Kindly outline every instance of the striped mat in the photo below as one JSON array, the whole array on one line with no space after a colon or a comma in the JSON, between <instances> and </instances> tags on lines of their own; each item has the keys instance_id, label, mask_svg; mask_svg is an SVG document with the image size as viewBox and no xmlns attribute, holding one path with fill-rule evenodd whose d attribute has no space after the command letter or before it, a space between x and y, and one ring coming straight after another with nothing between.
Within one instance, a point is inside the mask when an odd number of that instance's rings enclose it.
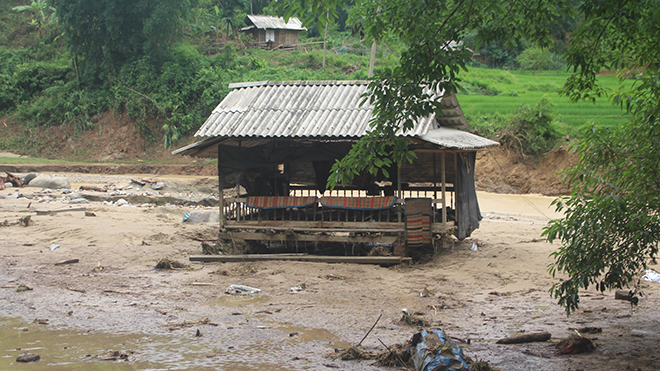
<instances>
[{"instance_id":1,"label":"striped mat","mask_svg":"<svg viewBox=\"0 0 660 371\"><path fill-rule=\"evenodd\" d=\"M248 207L253 208L264 209L287 208L298 208L311 205L318 201L317 197L298 197L276 196L248 196L246 202Z\"/></svg>"},{"instance_id":2,"label":"striped mat","mask_svg":"<svg viewBox=\"0 0 660 371\"><path fill-rule=\"evenodd\" d=\"M430 222L431 202L431 198L418 198L414 199L405 199L406 221L407 243L408 247L413 247L428 246L431 241L431 226Z\"/></svg>"},{"instance_id":3,"label":"striped mat","mask_svg":"<svg viewBox=\"0 0 660 371\"><path fill-rule=\"evenodd\" d=\"M326 207L335 208L361 210L380 210L389 208L393 206L396 200L396 196L374 197L343 197L327 196L321 198L321 204Z\"/></svg>"}]
</instances>

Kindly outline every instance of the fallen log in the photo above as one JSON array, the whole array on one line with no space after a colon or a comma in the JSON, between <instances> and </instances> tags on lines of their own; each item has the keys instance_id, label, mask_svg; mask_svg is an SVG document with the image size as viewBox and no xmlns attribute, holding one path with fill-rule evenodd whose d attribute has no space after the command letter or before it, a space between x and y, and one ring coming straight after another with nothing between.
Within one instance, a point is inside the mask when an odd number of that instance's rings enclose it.
<instances>
[{"instance_id":1,"label":"fallen log","mask_svg":"<svg viewBox=\"0 0 660 371\"><path fill-rule=\"evenodd\" d=\"M250 254L246 255L193 255L189 257L189 261L208 262L240 262L263 261L273 260L278 261L297 261L314 262L337 263L371 264L388 265L393 265L400 264L405 261L411 261L410 257L390 256L327 256L296 254Z\"/></svg>"},{"instance_id":2,"label":"fallen log","mask_svg":"<svg viewBox=\"0 0 660 371\"><path fill-rule=\"evenodd\" d=\"M58 262L57 261L54 265L58 266L61 265L71 264L78 263L79 261L79 259L75 258L77 259L70 259Z\"/></svg>"},{"instance_id":3,"label":"fallen log","mask_svg":"<svg viewBox=\"0 0 660 371\"><path fill-rule=\"evenodd\" d=\"M497 341L496 344L514 344L534 342L542 342L547 341L551 339L551 334L547 332L543 332L539 333L532 333L519 335L511 337L504 338Z\"/></svg>"},{"instance_id":4,"label":"fallen log","mask_svg":"<svg viewBox=\"0 0 660 371\"><path fill-rule=\"evenodd\" d=\"M59 213L63 212L74 211L84 211L87 209L84 207L78 207L74 208L61 209L51 210L36 210L37 215L46 215Z\"/></svg>"},{"instance_id":5,"label":"fallen log","mask_svg":"<svg viewBox=\"0 0 660 371\"><path fill-rule=\"evenodd\" d=\"M89 190L99 192L107 192L107 190L99 187L91 186L80 186L79 190L85 191Z\"/></svg>"}]
</instances>

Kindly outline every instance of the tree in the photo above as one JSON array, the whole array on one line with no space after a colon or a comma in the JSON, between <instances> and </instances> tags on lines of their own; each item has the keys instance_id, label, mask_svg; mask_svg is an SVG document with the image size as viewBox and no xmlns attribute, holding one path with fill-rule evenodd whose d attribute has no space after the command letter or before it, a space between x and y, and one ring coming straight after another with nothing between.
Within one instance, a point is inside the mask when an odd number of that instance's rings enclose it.
<instances>
[{"instance_id":1,"label":"tree","mask_svg":"<svg viewBox=\"0 0 660 371\"><path fill-rule=\"evenodd\" d=\"M16 6L11 9L15 11L20 12L28 11L34 13L34 17L30 23L36 25L40 36L42 36L42 29L47 26L55 22L55 15L54 8L50 7L47 0L32 0L31 5Z\"/></svg>"},{"instance_id":2,"label":"tree","mask_svg":"<svg viewBox=\"0 0 660 371\"><path fill-rule=\"evenodd\" d=\"M594 98L606 93L597 83L595 76L602 69L617 70L619 79L633 78L633 88L619 90L612 95L612 100L627 110L631 122L615 130L607 130L594 126L576 148L581 156L577 165L564 173L565 178L572 187L572 195L555 201L556 208L565 213L564 218L551 222L545 232L550 242L558 238L563 244L555 254L556 262L548 268L553 275L561 273L568 275L553 286L552 293L569 314L579 307L579 290L594 286L601 291L631 287L634 294L639 293L640 274L650 262L656 262L660 237L660 147L660 72L658 26L660 19L660 1L627 0L603 2L592 0L583 2L579 9L584 20L576 32L572 34L567 61L574 71L563 91L574 100Z\"/></svg>"},{"instance_id":3,"label":"tree","mask_svg":"<svg viewBox=\"0 0 660 371\"><path fill-rule=\"evenodd\" d=\"M569 313L577 308L579 301L578 290L594 285L601 290L628 286L645 266L648 259L655 261L658 249L658 195L660 180L658 176L660 129L658 122L660 96L659 49L660 0L511 1L497 0L364 0L357 1L351 16L362 24L367 34L378 40L389 34L397 36L408 46L402 54L399 67L383 70L373 78L366 97L374 106L373 131L356 145L346 158L335 164L330 182L346 182L358 171L366 168L373 172L389 165L383 158L399 163L412 158L406 144L397 139L396 131L410 129L417 118L441 113L436 92L453 93L460 85L460 72L470 64L471 52L460 42L467 32L474 32L477 46L501 41L506 47L524 38L543 49L552 46L552 25L564 19L580 19L580 23L570 37L566 64L573 71L562 92L574 100L593 99L606 93L597 83L596 76L602 68L621 71L619 78L634 76L636 82L630 91L618 91L613 96L614 102L626 108L630 114L631 122L612 134L596 127L576 149L582 154L578 166L565 174L574 191L570 197L556 202L557 207L565 212L565 217L550 224L545 233L550 240L560 239L563 245L555 255L557 261L549 267L551 274L567 274L568 278L559 281L552 289L552 293ZM337 0L297 0L295 6L280 5L280 13L290 16L298 9L316 9L319 15Z\"/></svg>"},{"instance_id":4,"label":"tree","mask_svg":"<svg viewBox=\"0 0 660 371\"><path fill-rule=\"evenodd\" d=\"M168 49L182 34L185 19L192 8L192 0L51 0L55 6L57 15L64 32L75 62L79 59L83 74L95 79L104 79L117 73L125 63L146 57L155 65L160 65L166 58Z\"/></svg>"},{"instance_id":5,"label":"tree","mask_svg":"<svg viewBox=\"0 0 660 371\"><path fill-rule=\"evenodd\" d=\"M360 23L368 37L378 41L389 35L397 37L408 47L402 52L399 67L382 69L370 83L368 99L374 107L373 133L360 141L346 158L336 163L329 181L331 186L341 182L349 182L356 172L365 169L374 172L389 167L388 160L398 164L404 161L411 161L414 157L403 140L395 134L400 130L410 130L418 118L434 113L441 115L442 108L438 98L439 92L452 93L457 91L460 85L459 71L466 69L472 58L472 52L461 41L468 31L474 30L476 43L483 44L499 41L511 46L517 40L527 37L546 47L551 43L551 24L557 20L560 14L570 11L570 1L533 0L524 2L503 0L440 0L430 1L408 0L357 1L351 15L352 23ZM297 5L281 4L280 11L285 17L293 15L295 11L308 9L317 14L328 9L336 9L341 0L298 0ZM375 157L381 158L378 162L368 160ZM319 22L325 21L319 16Z\"/></svg>"}]
</instances>

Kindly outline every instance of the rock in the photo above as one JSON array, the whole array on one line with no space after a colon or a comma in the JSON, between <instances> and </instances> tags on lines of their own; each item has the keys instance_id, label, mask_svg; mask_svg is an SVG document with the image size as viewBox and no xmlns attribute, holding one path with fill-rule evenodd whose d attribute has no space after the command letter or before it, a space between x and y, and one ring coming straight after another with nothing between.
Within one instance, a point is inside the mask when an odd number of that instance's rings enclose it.
<instances>
[{"instance_id":1,"label":"rock","mask_svg":"<svg viewBox=\"0 0 660 371\"><path fill-rule=\"evenodd\" d=\"M164 188L165 186L166 185L162 182L157 182L151 186L151 189L156 190L160 190Z\"/></svg>"},{"instance_id":2,"label":"rock","mask_svg":"<svg viewBox=\"0 0 660 371\"><path fill-rule=\"evenodd\" d=\"M25 363L30 362L34 362L40 360L40 356L35 354L29 353L24 353L20 355L19 355L16 360L18 362L23 362Z\"/></svg>"},{"instance_id":3,"label":"rock","mask_svg":"<svg viewBox=\"0 0 660 371\"><path fill-rule=\"evenodd\" d=\"M615 299L618 300L633 301L633 295L632 291L628 290L617 290L615 293Z\"/></svg>"},{"instance_id":4,"label":"rock","mask_svg":"<svg viewBox=\"0 0 660 371\"><path fill-rule=\"evenodd\" d=\"M124 206L129 204L129 202L122 198L123 199L120 199L115 202L115 206Z\"/></svg>"},{"instance_id":5,"label":"rock","mask_svg":"<svg viewBox=\"0 0 660 371\"><path fill-rule=\"evenodd\" d=\"M69 201L69 204L88 204L91 202L84 198L77 198Z\"/></svg>"},{"instance_id":6,"label":"rock","mask_svg":"<svg viewBox=\"0 0 660 371\"><path fill-rule=\"evenodd\" d=\"M33 173L28 173L23 179L23 181L24 185L28 185L33 179L37 177L37 174Z\"/></svg>"},{"instance_id":7,"label":"rock","mask_svg":"<svg viewBox=\"0 0 660 371\"><path fill-rule=\"evenodd\" d=\"M70 184L68 179L64 177L52 177L48 175L39 175L30 181L29 187L36 187L54 189L71 189Z\"/></svg>"}]
</instances>

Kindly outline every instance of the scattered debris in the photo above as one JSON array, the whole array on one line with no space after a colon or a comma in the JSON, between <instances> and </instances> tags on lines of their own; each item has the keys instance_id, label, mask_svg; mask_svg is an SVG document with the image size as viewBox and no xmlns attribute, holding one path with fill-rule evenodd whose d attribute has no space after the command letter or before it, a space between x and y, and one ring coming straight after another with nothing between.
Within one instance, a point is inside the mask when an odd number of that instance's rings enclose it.
<instances>
[{"instance_id":1,"label":"scattered debris","mask_svg":"<svg viewBox=\"0 0 660 371\"><path fill-rule=\"evenodd\" d=\"M430 323L424 319L418 316L411 314L405 308L401 311L403 312L403 316L402 317L399 321L399 323L406 325L418 327L426 327L430 326Z\"/></svg>"},{"instance_id":2,"label":"scattered debris","mask_svg":"<svg viewBox=\"0 0 660 371\"><path fill-rule=\"evenodd\" d=\"M237 285L231 284L225 291L226 294L240 296L252 296L257 294L262 291L260 290L262 289L254 288L249 286L241 285Z\"/></svg>"},{"instance_id":3,"label":"scattered debris","mask_svg":"<svg viewBox=\"0 0 660 371\"><path fill-rule=\"evenodd\" d=\"M602 333L602 328L596 327L584 327L580 329L575 330L577 331L581 334L591 333L592 334L598 333Z\"/></svg>"},{"instance_id":4,"label":"scattered debris","mask_svg":"<svg viewBox=\"0 0 660 371\"><path fill-rule=\"evenodd\" d=\"M500 371L500 369L490 366L489 362L487 361L482 361L477 359L470 364L470 366L469 370L472 371Z\"/></svg>"},{"instance_id":5,"label":"scattered debris","mask_svg":"<svg viewBox=\"0 0 660 371\"><path fill-rule=\"evenodd\" d=\"M21 292L30 291L34 289L29 286L24 284L20 284L16 289L16 292Z\"/></svg>"},{"instance_id":6,"label":"scattered debris","mask_svg":"<svg viewBox=\"0 0 660 371\"><path fill-rule=\"evenodd\" d=\"M85 216L88 217L94 217L97 215L93 212L91 212L85 211Z\"/></svg>"},{"instance_id":7,"label":"scattered debris","mask_svg":"<svg viewBox=\"0 0 660 371\"><path fill-rule=\"evenodd\" d=\"M660 273L650 269L647 269L642 277L644 280L657 283L660 283Z\"/></svg>"},{"instance_id":8,"label":"scattered debris","mask_svg":"<svg viewBox=\"0 0 660 371\"><path fill-rule=\"evenodd\" d=\"M198 325L205 325L218 326L216 323L210 322L209 318L207 317L197 321L184 321L180 323L173 323L167 324L168 331L172 331L177 330L183 328L187 328L192 327Z\"/></svg>"},{"instance_id":9,"label":"scattered debris","mask_svg":"<svg viewBox=\"0 0 660 371\"><path fill-rule=\"evenodd\" d=\"M301 283L300 285L293 287L290 288L290 291L294 293L300 292L306 289L306 287L307 287L305 283Z\"/></svg>"},{"instance_id":10,"label":"scattered debris","mask_svg":"<svg viewBox=\"0 0 660 371\"><path fill-rule=\"evenodd\" d=\"M111 351L102 356L97 356L98 360L101 361L119 361L117 360L126 361L130 360L128 354L118 351Z\"/></svg>"},{"instance_id":11,"label":"scattered debris","mask_svg":"<svg viewBox=\"0 0 660 371\"><path fill-rule=\"evenodd\" d=\"M423 330L415 334L411 340L411 347L414 351L413 362L416 370L422 370L432 363L440 367L429 367L429 369L440 371L444 370L467 371L469 370L465 357L460 346L456 344L447 336L443 330L435 329L430 331Z\"/></svg>"},{"instance_id":12,"label":"scattered debris","mask_svg":"<svg viewBox=\"0 0 660 371\"><path fill-rule=\"evenodd\" d=\"M31 223L31 218L30 214L19 219L19 224L25 227L28 227Z\"/></svg>"},{"instance_id":13,"label":"scattered debris","mask_svg":"<svg viewBox=\"0 0 660 371\"><path fill-rule=\"evenodd\" d=\"M4 182L10 183L15 187L21 187L23 186L23 182L21 178L14 175L8 172L4 172L8 175L4 178Z\"/></svg>"},{"instance_id":14,"label":"scattered debris","mask_svg":"<svg viewBox=\"0 0 660 371\"><path fill-rule=\"evenodd\" d=\"M154 184L152 184L151 189L156 190L160 190L164 188L165 188L165 184L162 182L158 182Z\"/></svg>"},{"instance_id":15,"label":"scattered debris","mask_svg":"<svg viewBox=\"0 0 660 371\"><path fill-rule=\"evenodd\" d=\"M562 340L555 345L557 354L577 354L590 352L594 350L595 346L591 340L591 339L585 337L578 334L574 334L569 337Z\"/></svg>"},{"instance_id":16,"label":"scattered debris","mask_svg":"<svg viewBox=\"0 0 660 371\"><path fill-rule=\"evenodd\" d=\"M632 302L634 297L633 292L629 290L617 290L615 293L615 299L618 300L623 300Z\"/></svg>"},{"instance_id":17,"label":"scattered debris","mask_svg":"<svg viewBox=\"0 0 660 371\"><path fill-rule=\"evenodd\" d=\"M532 333L519 335L500 339L495 344L514 344L534 342L542 342L547 341L551 339L551 334L547 332L542 332L538 333Z\"/></svg>"},{"instance_id":18,"label":"scattered debris","mask_svg":"<svg viewBox=\"0 0 660 371\"><path fill-rule=\"evenodd\" d=\"M50 246L50 251L53 251L58 248L62 246L59 244L54 244Z\"/></svg>"},{"instance_id":19,"label":"scattered debris","mask_svg":"<svg viewBox=\"0 0 660 371\"><path fill-rule=\"evenodd\" d=\"M81 211L85 211L87 209L84 207L75 207L73 208L69 208L53 210L36 210L37 215L50 215L63 212Z\"/></svg>"},{"instance_id":20,"label":"scattered debris","mask_svg":"<svg viewBox=\"0 0 660 371\"><path fill-rule=\"evenodd\" d=\"M229 276L229 272L225 269L222 269L220 268L214 271L208 273L211 274L215 274L225 276Z\"/></svg>"},{"instance_id":21,"label":"scattered debris","mask_svg":"<svg viewBox=\"0 0 660 371\"><path fill-rule=\"evenodd\" d=\"M107 189L102 188L93 186L80 186L79 190L84 191L90 191L103 192L107 192Z\"/></svg>"},{"instance_id":22,"label":"scattered debris","mask_svg":"<svg viewBox=\"0 0 660 371\"><path fill-rule=\"evenodd\" d=\"M201 247L202 245L202 254L205 255L219 255L220 253L219 249L217 245L211 245L205 242L202 242Z\"/></svg>"},{"instance_id":23,"label":"scattered debris","mask_svg":"<svg viewBox=\"0 0 660 371\"><path fill-rule=\"evenodd\" d=\"M78 261L80 260L76 258L74 259L70 259L58 262L57 262L53 265L60 266L58 265L72 264L80 262Z\"/></svg>"},{"instance_id":24,"label":"scattered debris","mask_svg":"<svg viewBox=\"0 0 660 371\"><path fill-rule=\"evenodd\" d=\"M387 351L379 354L376 358L376 364L380 366L389 367L401 367L406 368L412 366L412 360L411 362L412 355L409 351L410 347L410 341L403 344L397 344L393 346L388 347L379 339L378 339L381 344L387 349Z\"/></svg>"},{"instance_id":25,"label":"scattered debris","mask_svg":"<svg viewBox=\"0 0 660 371\"><path fill-rule=\"evenodd\" d=\"M196 331L195 337L201 337L202 335L201 331L198 329Z\"/></svg>"},{"instance_id":26,"label":"scattered debris","mask_svg":"<svg viewBox=\"0 0 660 371\"><path fill-rule=\"evenodd\" d=\"M25 352L27 353L23 353L16 358L16 362L21 362L25 363L34 362L40 360L40 356L35 354L29 353Z\"/></svg>"},{"instance_id":27,"label":"scattered debris","mask_svg":"<svg viewBox=\"0 0 660 371\"><path fill-rule=\"evenodd\" d=\"M155 268L158 269L165 269L169 270L178 269L184 269L188 267L188 266L182 263L166 258L159 260Z\"/></svg>"},{"instance_id":28,"label":"scattered debris","mask_svg":"<svg viewBox=\"0 0 660 371\"><path fill-rule=\"evenodd\" d=\"M433 297L436 295L426 287L420 292L420 297Z\"/></svg>"},{"instance_id":29,"label":"scattered debris","mask_svg":"<svg viewBox=\"0 0 660 371\"><path fill-rule=\"evenodd\" d=\"M364 350L356 346L351 346L345 349L338 353L337 358L340 358L342 360L366 360L375 359L377 356L377 354Z\"/></svg>"}]
</instances>

